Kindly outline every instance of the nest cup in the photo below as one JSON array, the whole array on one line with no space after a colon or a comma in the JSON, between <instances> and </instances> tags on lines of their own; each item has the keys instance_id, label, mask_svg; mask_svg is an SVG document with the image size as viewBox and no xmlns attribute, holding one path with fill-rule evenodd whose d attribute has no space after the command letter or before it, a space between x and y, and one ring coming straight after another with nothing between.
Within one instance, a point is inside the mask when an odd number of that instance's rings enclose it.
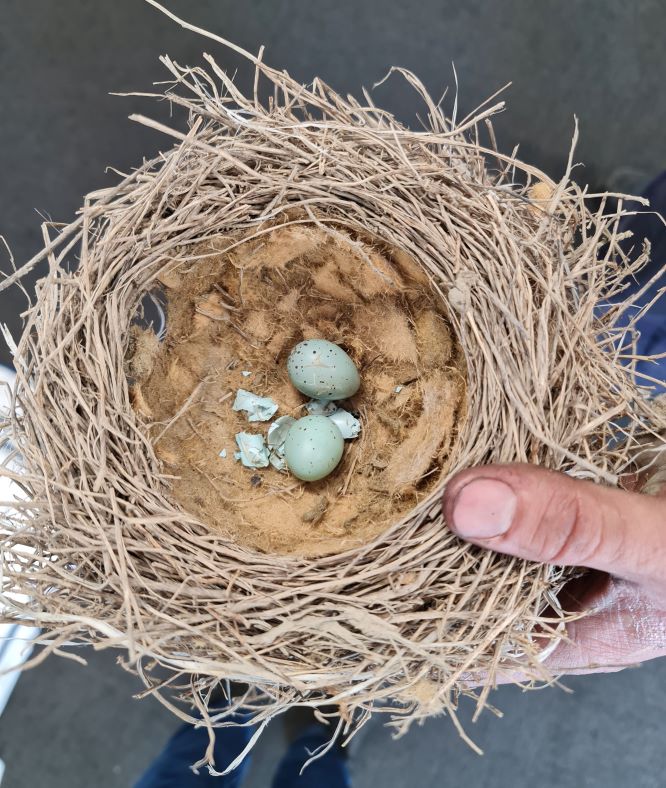
<instances>
[{"instance_id":1,"label":"nest cup","mask_svg":"<svg viewBox=\"0 0 666 788\"><path fill-rule=\"evenodd\" d=\"M428 278L414 261L380 243L348 234L341 224L296 214L265 223L237 239L220 237L201 247L192 262L167 264L158 275L166 305L166 332L160 344L154 330L134 327L128 362L133 408L151 427L156 455L171 473L170 496L193 515L233 543L268 552L312 556L343 552L361 547L409 512L441 484L465 414L465 364L441 298L432 291ZM249 424L247 414L232 409L235 392L249 390L278 404L277 416L303 417L308 401L289 381L286 360L296 343L323 336L348 350L362 374L362 389L344 404L361 419L361 436L348 446L335 473L316 483L304 483L272 467L249 469L233 459L236 434L266 434L265 423Z\"/></svg>"},{"instance_id":2,"label":"nest cup","mask_svg":"<svg viewBox=\"0 0 666 788\"><path fill-rule=\"evenodd\" d=\"M57 231L41 253L1 285L10 287L43 258L50 262L14 353L17 380L3 434L13 450L1 473L19 484L24 498L3 509L2 602L9 618L29 620L42 628L40 659L72 642L121 649L121 663L176 714L216 729L242 707L261 725L295 705L338 707L332 734L348 737L374 713L388 714L399 733L419 719L447 710L455 721L460 694L473 695L483 707L488 688L475 695L473 680L516 671L534 680L551 678L541 661L549 643L556 643L567 617L556 598L567 571L502 556L462 543L447 529L440 500L447 478L465 466L493 462L531 462L611 485L631 466L643 435L663 425L632 375L634 330L621 297L625 277L643 266L648 251L628 259L619 242L620 205L609 212L603 195L593 212L567 170L560 182L495 149L489 119L499 104L463 119L447 118L412 74L401 72L423 98L429 118L425 130L410 130L372 103L339 96L318 80L305 87L247 54L275 94L268 103L243 95L209 55L207 69L181 67L164 57L173 80L165 96L189 114L185 132L138 118L176 138L175 146L108 188L87 196L77 221ZM297 412L303 403L286 385L284 361L293 342L313 336L340 342L358 362L365 382L355 402L365 430L335 475L312 489L275 471L254 488L247 470L217 456L238 426L225 395L239 385L276 396L283 412ZM136 325L144 298L160 290L168 301L165 337ZM221 685L232 701L212 708L211 692ZM200 762L213 767L211 746ZM248 364L252 382L238 377Z\"/></svg>"}]
</instances>

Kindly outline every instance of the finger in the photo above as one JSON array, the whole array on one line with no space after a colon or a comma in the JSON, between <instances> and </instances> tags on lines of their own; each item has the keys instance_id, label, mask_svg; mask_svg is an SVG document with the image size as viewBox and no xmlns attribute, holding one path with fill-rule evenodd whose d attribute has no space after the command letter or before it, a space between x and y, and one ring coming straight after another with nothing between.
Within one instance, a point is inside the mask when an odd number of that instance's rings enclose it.
<instances>
[{"instance_id":1,"label":"finger","mask_svg":"<svg viewBox=\"0 0 666 788\"><path fill-rule=\"evenodd\" d=\"M471 469L458 474L448 485L444 497L444 509L447 521L452 530L465 540L505 553L540 562L595 568L635 581L666 588L666 507L661 499L604 487L531 465L498 465Z\"/></svg>"},{"instance_id":2,"label":"finger","mask_svg":"<svg viewBox=\"0 0 666 788\"><path fill-rule=\"evenodd\" d=\"M666 606L645 593L636 584L599 572L587 572L584 576L568 583L559 595L569 611L586 611L586 616L567 622L566 633L550 652L543 663L551 675L565 675L616 672L646 661L666 656ZM524 672L519 669L508 670L500 666L494 677L495 684L522 683L540 679L538 673ZM488 672L468 674L466 681L469 686L482 686L489 682ZM543 640L544 647L550 647L549 641Z\"/></svg>"},{"instance_id":3,"label":"finger","mask_svg":"<svg viewBox=\"0 0 666 788\"><path fill-rule=\"evenodd\" d=\"M567 638L561 641L545 662L554 673L610 672L666 655L666 612L663 607L633 583L608 577L607 582L599 594L587 602L586 606L590 611L589 615L571 622L567 626Z\"/></svg>"}]
</instances>

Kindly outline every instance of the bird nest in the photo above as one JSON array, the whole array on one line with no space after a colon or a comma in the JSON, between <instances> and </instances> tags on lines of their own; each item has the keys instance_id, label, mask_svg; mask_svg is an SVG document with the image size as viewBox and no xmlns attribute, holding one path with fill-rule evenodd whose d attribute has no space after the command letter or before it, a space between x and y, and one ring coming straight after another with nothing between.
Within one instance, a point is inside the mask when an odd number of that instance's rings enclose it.
<instances>
[{"instance_id":1,"label":"bird nest","mask_svg":"<svg viewBox=\"0 0 666 788\"><path fill-rule=\"evenodd\" d=\"M499 672L549 680L542 656L562 635L566 614L556 600L567 570L502 556L461 542L446 526L440 498L449 477L469 465L526 461L613 486L628 468L645 427L654 416L645 393L632 380L634 329L623 320L622 282L645 262L646 253L627 258L620 244L621 203L610 211L602 195L594 211L568 171L559 182L495 148L489 119L497 105L460 120L446 117L411 73L402 72L426 104L428 120L424 130L410 130L369 100L344 99L318 80L305 87L250 55L256 70L257 91L248 99L208 55L208 69L181 67L164 57L173 78L165 96L190 119L184 133L140 117L178 140L172 148L107 188L88 195L76 220L49 239L39 255L4 281L8 288L44 258L50 263L14 353L17 377L3 434L10 453L2 471L21 491L2 511L2 601L8 617L31 621L42 630L38 660L73 643L124 650L122 661L170 709L215 731L242 706L261 725L295 705L339 707L336 735L350 735L374 713L386 713L400 731L415 720L447 710L455 720L458 699L482 679L481 707ZM284 361L293 343L315 335L340 343L360 366L364 386L352 403L364 427L335 474L312 487L270 467L256 474L220 454L241 424L228 395L241 386L275 397L283 413L297 413L302 403L286 383ZM162 304L167 326L155 334L145 308L151 298ZM231 703L212 710L210 693L221 685L231 694ZM259 100L264 81L271 86L272 99ZM212 766L212 747L202 760Z\"/></svg>"}]
</instances>

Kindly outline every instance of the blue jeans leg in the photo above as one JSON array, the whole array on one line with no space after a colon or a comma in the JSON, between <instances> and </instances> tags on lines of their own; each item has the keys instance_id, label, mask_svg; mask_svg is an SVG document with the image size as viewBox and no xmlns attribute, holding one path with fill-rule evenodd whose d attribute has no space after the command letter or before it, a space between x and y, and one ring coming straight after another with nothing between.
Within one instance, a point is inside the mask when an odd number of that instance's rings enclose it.
<instances>
[{"instance_id":1,"label":"blue jeans leg","mask_svg":"<svg viewBox=\"0 0 666 788\"><path fill-rule=\"evenodd\" d=\"M185 725L179 729L169 741L162 752L135 785L135 788L221 788L239 788L249 765L249 757L232 773L223 777L212 777L205 766L201 768L197 776L189 767L202 757L209 743L208 733L205 728L196 728L191 725ZM252 735L253 729L249 727L230 727L217 730L214 753L216 771L222 771L242 752Z\"/></svg>"},{"instance_id":2,"label":"blue jeans leg","mask_svg":"<svg viewBox=\"0 0 666 788\"><path fill-rule=\"evenodd\" d=\"M622 232L630 231L634 235L621 242L625 252L633 258L642 248L642 239L649 240L651 247L651 261L640 271L635 279L626 282L627 288L618 298L635 297L636 292L654 276L661 272L660 276L640 298L635 298L635 308L628 311L624 318L625 323L638 309L651 301L666 284L666 229L661 217L666 217L666 170L655 178L646 188L642 194L650 200L650 208L626 202L625 207L636 208L637 214L623 218L618 229ZM639 355L658 355L666 352L666 295L662 295L658 302L639 321L640 336L637 350ZM661 358L657 363L649 361L638 361L637 371L662 381L666 380L666 358ZM645 384L644 380L639 378L638 383Z\"/></svg>"},{"instance_id":3,"label":"blue jeans leg","mask_svg":"<svg viewBox=\"0 0 666 788\"><path fill-rule=\"evenodd\" d=\"M301 776L300 771L303 765L309 759L309 754L328 741L327 733L316 726L306 730L302 736L293 743L280 763L271 788L352 788L345 759L337 747L333 747L328 753L308 766Z\"/></svg>"}]
</instances>

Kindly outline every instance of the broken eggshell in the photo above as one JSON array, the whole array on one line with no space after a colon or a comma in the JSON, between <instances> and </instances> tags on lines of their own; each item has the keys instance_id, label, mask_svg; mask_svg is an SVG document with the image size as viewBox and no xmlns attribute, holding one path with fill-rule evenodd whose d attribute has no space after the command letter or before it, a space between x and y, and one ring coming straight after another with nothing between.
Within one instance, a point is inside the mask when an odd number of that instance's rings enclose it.
<instances>
[{"instance_id":1,"label":"broken eggshell","mask_svg":"<svg viewBox=\"0 0 666 788\"><path fill-rule=\"evenodd\" d=\"M321 400L340 400L349 398L357 392L360 386L360 377L354 362L342 348L326 340L312 339L301 342L294 347L287 360L287 366L289 377L293 385L305 395Z\"/></svg>"},{"instance_id":2,"label":"broken eggshell","mask_svg":"<svg viewBox=\"0 0 666 788\"><path fill-rule=\"evenodd\" d=\"M285 443L285 458L289 469L295 477L305 481L317 481L329 475L337 466L342 458L344 447L344 440L338 426L327 417L319 415L302 417L290 427Z\"/></svg>"},{"instance_id":3,"label":"broken eggshell","mask_svg":"<svg viewBox=\"0 0 666 788\"><path fill-rule=\"evenodd\" d=\"M336 409L334 412L328 415L329 420L333 422L340 429L343 439L354 439L360 434L361 428L361 423L357 418L347 411L343 409Z\"/></svg>"},{"instance_id":4,"label":"broken eggshell","mask_svg":"<svg viewBox=\"0 0 666 788\"><path fill-rule=\"evenodd\" d=\"M285 441L289 430L296 420L290 416L282 416L269 426L267 437L267 441L270 451L269 462L278 470L284 470L287 466L284 458L285 450Z\"/></svg>"},{"instance_id":5,"label":"broken eggshell","mask_svg":"<svg viewBox=\"0 0 666 788\"><path fill-rule=\"evenodd\" d=\"M278 409L278 404L270 398L261 397L251 392L239 388L233 406L233 411L245 411L248 415L248 421L252 422L261 421L269 421Z\"/></svg>"},{"instance_id":6,"label":"broken eggshell","mask_svg":"<svg viewBox=\"0 0 666 788\"><path fill-rule=\"evenodd\" d=\"M318 399L312 399L304 406L309 415L318 415L329 416L338 409L336 403L331 401Z\"/></svg>"},{"instance_id":7,"label":"broken eggshell","mask_svg":"<svg viewBox=\"0 0 666 788\"><path fill-rule=\"evenodd\" d=\"M341 431L344 439L352 439L359 436L361 429L361 423L357 418L347 411L341 408L338 408L335 402L318 399L314 399L306 403L305 407L309 415L320 415L330 417Z\"/></svg>"},{"instance_id":8,"label":"broken eggshell","mask_svg":"<svg viewBox=\"0 0 666 788\"><path fill-rule=\"evenodd\" d=\"M268 449L265 445L263 436L258 434L253 434L242 432L235 435L239 451L234 454L235 459L243 464L243 466L250 468L262 468L269 466L269 454Z\"/></svg>"}]
</instances>

